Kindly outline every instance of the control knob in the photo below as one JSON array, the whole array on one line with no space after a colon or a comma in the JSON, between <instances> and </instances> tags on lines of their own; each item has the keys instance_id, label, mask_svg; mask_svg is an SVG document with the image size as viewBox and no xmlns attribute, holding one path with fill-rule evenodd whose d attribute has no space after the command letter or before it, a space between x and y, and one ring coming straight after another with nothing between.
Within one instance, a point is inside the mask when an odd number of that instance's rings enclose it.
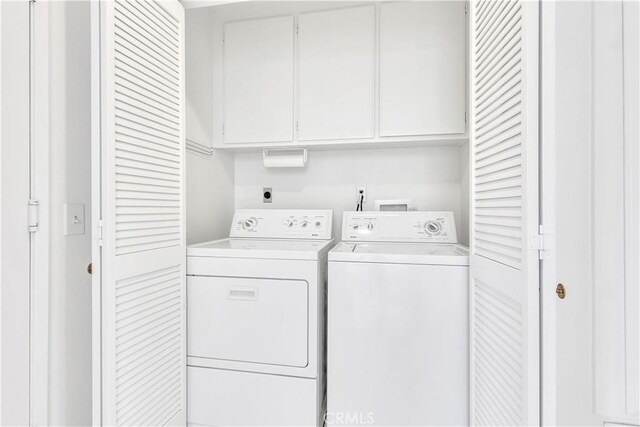
<instances>
[{"instance_id":1,"label":"control knob","mask_svg":"<svg viewBox=\"0 0 640 427\"><path fill-rule=\"evenodd\" d=\"M243 229L249 231L253 230L257 225L258 222L256 218L254 216L243 221L242 224Z\"/></svg>"},{"instance_id":2,"label":"control knob","mask_svg":"<svg viewBox=\"0 0 640 427\"><path fill-rule=\"evenodd\" d=\"M430 235L439 235L442 229L442 225L439 222L432 220L433 221L428 221L424 226L425 232Z\"/></svg>"}]
</instances>

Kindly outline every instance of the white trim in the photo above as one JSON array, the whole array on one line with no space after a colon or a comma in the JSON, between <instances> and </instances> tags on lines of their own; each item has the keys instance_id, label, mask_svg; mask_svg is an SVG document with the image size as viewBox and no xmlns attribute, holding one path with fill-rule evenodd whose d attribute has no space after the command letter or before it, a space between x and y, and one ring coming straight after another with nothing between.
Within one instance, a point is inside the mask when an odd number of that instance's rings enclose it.
<instances>
[{"instance_id":1,"label":"white trim","mask_svg":"<svg viewBox=\"0 0 640 427\"><path fill-rule=\"evenodd\" d=\"M179 0L184 6L185 10L190 9L206 7L218 6L228 4L237 3L241 3L249 0Z\"/></svg>"},{"instance_id":2,"label":"white trim","mask_svg":"<svg viewBox=\"0 0 640 427\"><path fill-rule=\"evenodd\" d=\"M0 87L1 89L2 75L2 55L1 50L2 36L2 32L0 29ZM2 195L2 151L0 148L0 198ZM0 316L0 355L3 354L2 345L2 316ZM0 279L2 276L2 245L0 240ZM0 362L0 396L2 396L2 372L1 359ZM0 397L0 423L3 418L2 417L3 412L2 407L2 400ZM2 115L0 111L0 139L2 134ZM2 222L2 211L0 208L0 236L3 228L1 226ZM2 11L3 9L0 5L0 24L2 21ZM2 299L2 289L0 285L0 302ZM0 99L0 109L1 107L1 97Z\"/></svg>"},{"instance_id":3,"label":"white trim","mask_svg":"<svg viewBox=\"0 0 640 427\"><path fill-rule=\"evenodd\" d=\"M541 28L540 53L540 152L540 222L544 226L545 234L555 236L556 220L555 216L556 180L556 149L555 102L556 90L555 86L556 70L555 58L556 52L555 45L556 5L552 2L541 2L540 20ZM548 241L553 245L541 263L540 314L540 399L541 410L540 420L542 426L557 425L556 404L556 309L557 297L555 293L556 279L555 238Z\"/></svg>"},{"instance_id":4,"label":"white trim","mask_svg":"<svg viewBox=\"0 0 640 427\"><path fill-rule=\"evenodd\" d=\"M91 225L92 245L92 426L102 425L102 378L101 374L102 356L101 344L102 338L101 332L102 328L101 299L101 251L98 224L101 224L102 213L101 204L102 185L101 180L101 122L100 79L101 57L102 53L100 47L100 11L102 2L91 2L90 10L91 42L91 204L93 224Z\"/></svg>"},{"instance_id":5,"label":"white trim","mask_svg":"<svg viewBox=\"0 0 640 427\"><path fill-rule=\"evenodd\" d=\"M640 267L637 262L640 257L640 178L640 86L637 79L640 63L639 55L640 47L640 5L636 2L624 2L622 6L623 24L623 129L625 164L624 188L625 206L625 323L626 327L625 334L626 388L626 412L632 416L635 414L635 423L640 419L640 367L638 362L640 357L640 320L637 308L640 302Z\"/></svg>"},{"instance_id":6,"label":"white trim","mask_svg":"<svg viewBox=\"0 0 640 427\"><path fill-rule=\"evenodd\" d=\"M39 224L38 231L30 235L31 262L30 281L31 294L30 309L31 326L30 335L30 425L48 425L48 406L49 304L49 173L49 5L45 2L30 2L30 9L30 88L31 141L30 157L31 167L30 198L39 200Z\"/></svg>"},{"instance_id":7,"label":"white trim","mask_svg":"<svg viewBox=\"0 0 640 427\"><path fill-rule=\"evenodd\" d=\"M523 54L524 66L523 85L525 92L523 115L524 138L527 142L523 154L526 160L523 177L525 194L524 214L526 218L525 237L528 245L532 237L540 233L540 203L541 199L540 174L541 147L540 142L540 13L540 1L523 1ZM536 250L526 252L527 284L527 317L526 336L528 353L526 370L530 384L527 391L533 394L526 397L525 404L527 408L525 422L531 424L540 425L541 417L540 380L541 376L540 365L541 361L540 348L540 253Z\"/></svg>"}]
</instances>

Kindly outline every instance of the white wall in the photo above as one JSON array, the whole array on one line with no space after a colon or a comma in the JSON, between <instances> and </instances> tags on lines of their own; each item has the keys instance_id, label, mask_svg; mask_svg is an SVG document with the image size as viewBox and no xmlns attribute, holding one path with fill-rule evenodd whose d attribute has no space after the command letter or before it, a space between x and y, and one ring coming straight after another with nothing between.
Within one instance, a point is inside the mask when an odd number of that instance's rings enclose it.
<instances>
[{"instance_id":1,"label":"white wall","mask_svg":"<svg viewBox=\"0 0 640 427\"><path fill-rule=\"evenodd\" d=\"M215 152L213 158L207 158L191 153L187 153L186 169L187 233L187 244L227 237L234 210L234 193L233 188L234 166L233 157L230 153L220 152Z\"/></svg>"},{"instance_id":2,"label":"white wall","mask_svg":"<svg viewBox=\"0 0 640 427\"><path fill-rule=\"evenodd\" d=\"M91 425L91 279L86 269L91 259L90 215L91 211L90 140L90 2L66 1L50 3L50 98L51 102L50 131L50 221L50 306L49 425ZM85 204L85 235L64 236L63 219L63 205L68 202Z\"/></svg>"},{"instance_id":3,"label":"white wall","mask_svg":"<svg viewBox=\"0 0 640 427\"><path fill-rule=\"evenodd\" d=\"M11 2L0 2L0 56L2 63L0 86L0 120L2 124L0 135L0 209L0 395L0 425L21 425L29 422L29 318L30 297L29 270L30 266L28 222L26 215L26 203L29 196L29 7L27 3Z\"/></svg>"},{"instance_id":4,"label":"white wall","mask_svg":"<svg viewBox=\"0 0 640 427\"><path fill-rule=\"evenodd\" d=\"M302 208L334 210L334 237L339 238L342 212L346 210L355 210L357 201L356 187L367 186L367 202L363 209L373 211L375 199L411 198L419 210L450 210L454 212L458 229L461 233L461 242L468 242L468 236L462 235L463 200L468 196L463 191L461 180L463 173L460 146L436 147L323 151L309 152L309 162L307 168L268 169L263 167L261 153L236 153L235 168L235 194L236 208ZM273 203L262 204L262 187L273 187Z\"/></svg>"},{"instance_id":5,"label":"white wall","mask_svg":"<svg viewBox=\"0 0 640 427\"><path fill-rule=\"evenodd\" d=\"M469 229L470 225L469 221L470 199L469 187L470 185L470 158L469 143L467 142L460 147L460 153L459 155L460 167L461 198L460 217L458 228L459 238L459 242L464 245L469 246Z\"/></svg>"},{"instance_id":6,"label":"white wall","mask_svg":"<svg viewBox=\"0 0 640 427\"><path fill-rule=\"evenodd\" d=\"M187 239L191 243L225 237L227 236L234 209L234 193L233 189L234 169L233 154L217 150L211 158L187 151L186 164ZM210 147L212 143L213 98L212 57L212 18L209 10L205 9L186 11L186 127L187 139Z\"/></svg>"}]
</instances>

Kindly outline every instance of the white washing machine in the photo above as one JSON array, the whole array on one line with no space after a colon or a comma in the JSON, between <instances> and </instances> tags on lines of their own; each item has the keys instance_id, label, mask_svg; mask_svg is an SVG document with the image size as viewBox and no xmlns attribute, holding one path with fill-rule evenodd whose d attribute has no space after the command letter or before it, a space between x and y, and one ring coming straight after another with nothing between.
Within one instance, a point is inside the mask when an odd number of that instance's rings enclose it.
<instances>
[{"instance_id":1,"label":"white washing machine","mask_svg":"<svg viewBox=\"0 0 640 427\"><path fill-rule=\"evenodd\" d=\"M313 426L322 424L325 391L326 301L327 254L332 245L331 234L332 210L237 210L234 217L229 238L190 246L187 250L188 422L194 425L280 425Z\"/></svg>"},{"instance_id":2,"label":"white washing machine","mask_svg":"<svg viewBox=\"0 0 640 427\"><path fill-rule=\"evenodd\" d=\"M342 242L329 252L327 421L330 425L469 425L468 403L469 387L468 304L469 258L467 249L457 244L453 213L449 212L346 212L343 219Z\"/></svg>"}]
</instances>

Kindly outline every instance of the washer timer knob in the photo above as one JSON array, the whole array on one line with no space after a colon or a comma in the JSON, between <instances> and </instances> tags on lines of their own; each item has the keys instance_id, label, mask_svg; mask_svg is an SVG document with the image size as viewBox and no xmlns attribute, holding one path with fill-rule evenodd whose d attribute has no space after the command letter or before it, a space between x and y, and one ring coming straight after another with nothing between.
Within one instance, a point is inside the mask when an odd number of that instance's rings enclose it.
<instances>
[{"instance_id":1,"label":"washer timer knob","mask_svg":"<svg viewBox=\"0 0 640 427\"><path fill-rule=\"evenodd\" d=\"M254 229L257 225L258 222L256 218L254 216L243 221L242 224L243 229L246 230L250 231Z\"/></svg>"},{"instance_id":2,"label":"washer timer knob","mask_svg":"<svg viewBox=\"0 0 640 427\"><path fill-rule=\"evenodd\" d=\"M304 228L306 228L308 225L309 224L307 220L303 220L301 223L301 227Z\"/></svg>"},{"instance_id":3,"label":"washer timer knob","mask_svg":"<svg viewBox=\"0 0 640 427\"><path fill-rule=\"evenodd\" d=\"M442 229L442 225L438 222L433 220L426 223L425 222L424 228L427 234L432 235L439 235Z\"/></svg>"}]
</instances>

